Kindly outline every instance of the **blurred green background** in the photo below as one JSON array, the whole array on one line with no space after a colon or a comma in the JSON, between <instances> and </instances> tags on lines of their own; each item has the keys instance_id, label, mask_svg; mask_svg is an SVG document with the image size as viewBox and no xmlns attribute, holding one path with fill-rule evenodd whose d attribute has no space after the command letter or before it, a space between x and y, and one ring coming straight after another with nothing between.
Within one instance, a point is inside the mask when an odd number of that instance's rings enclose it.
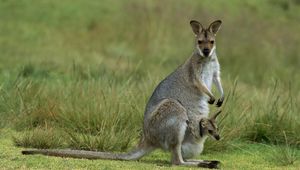
<instances>
[{"instance_id":1,"label":"blurred green background","mask_svg":"<svg viewBox=\"0 0 300 170\"><path fill-rule=\"evenodd\" d=\"M223 107L224 113L220 122L223 142L208 142L207 151L227 149L233 140L259 142L270 144L288 144L294 147L299 147L300 141L299 105L300 81L299 73L300 59L300 0L235 0L227 1L217 0L213 1L149 0L141 1L137 0L119 1L104 0L98 1L70 0L0 0L0 117L0 127L12 129L18 133L13 139L17 146L44 148L69 147L78 149L120 151L126 150L137 143L142 124L144 107L156 85L192 54L194 36L189 24L190 19L195 19L206 25L219 18L224 22L217 36L217 52L222 70L222 78L227 101Z\"/></svg>"},{"instance_id":2,"label":"blurred green background","mask_svg":"<svg viewBox=\"0 0 300 170\"><path fill-rule=\"evenodd\" d=\"M1 71L11 75L13 69L31 65L36 66L39 71L49 76L66 75L72 69L72 63L76 63L85 68L89 67L91 72L101 69L108 71L113 71L121 74L132 70L139 63L139 70L142 77L149 73L163 77L181 63L190 55L193 48L193 35L189 26L189 20L196 19L206 25L216 19L223 20L222 28L217 40L219 58L222 65L223 75L225 79L229 77L234 78L238 76L240 81L255 86L262 86L272 79L278 79L285 83L297 79L296 71L300 63L298 46L299 42L299 0L271 0L261 1L257 0L245 1L233 0L229 2L217 1L141 1L130 0L125 2L119 1L105 1L89 2L76 0L52 1L45 0L41 1L28 0L12 1L1 0L1 25ZM298 81L293 82L295 87L300 86Z\"/></svg>"}]
</instances>

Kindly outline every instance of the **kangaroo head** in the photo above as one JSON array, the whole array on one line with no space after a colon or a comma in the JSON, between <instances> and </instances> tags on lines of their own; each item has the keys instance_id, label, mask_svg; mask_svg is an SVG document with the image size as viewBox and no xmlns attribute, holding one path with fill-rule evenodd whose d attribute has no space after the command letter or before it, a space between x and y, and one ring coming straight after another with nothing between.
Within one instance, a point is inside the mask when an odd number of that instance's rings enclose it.
<instances>
[{"instance_id":1,"label":"kangaroo head","mask_svg":"<svg viewBox=\"0 0 300 170\"><path fill-rule=\"evenodd\" d=\"M219 111L210 118L202 118L199 123L200 135L202 137L206 135L212 136L214 139L219 140L220 140L220 136L218 132L218 128L216 122L216 117L222 112L220 111Z\"/></svg>"},{"instance_id":2,"label":"kangaroo head","mask_svg":"<svg viewBox=\"0 0 300 170\"><path fill-rule=\"evenodd\" d=\"M221 20L217 20L211 23L208 28L204 28L199 22L195 20L191 20L190 23L191 26L194 33L196 37L195 39L195 43L198 54L202 57L211 57L215 50L216 45L215 44L215 38L218 31L220 27L222 22Z\"/></svg>"}]
</instances>

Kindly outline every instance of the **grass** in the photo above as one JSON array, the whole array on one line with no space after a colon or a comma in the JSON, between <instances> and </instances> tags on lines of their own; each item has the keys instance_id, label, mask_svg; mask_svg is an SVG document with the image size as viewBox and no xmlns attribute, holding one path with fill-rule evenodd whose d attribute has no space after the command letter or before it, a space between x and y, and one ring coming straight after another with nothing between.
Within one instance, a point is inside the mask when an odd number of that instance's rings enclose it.
<instances>
[{"instance_id":1,"label":"grass","mask_svg":"<svg viewBox=\"0 0 300 170\"><path fill-rule=\"evenodd\" d=\"M297 159L297 150L295 148L291 147L289 142L286 136L286 134L287 133L283 132L284 138L285 136L286 143L285 145L279 146L279 148L278 149L274 149L273 152L269 157L270 157L272 161L277 162L278 165L284 166L294 164Z\"/></svg>"},{"instance_id":2,"label":"grass","mask_svg":"<svg viewBox=\"0 0 300 170\"><path fill-rule=\"evenodd\" d=\"M298 158L297 154L297 150L296 149L291 147L288 144L284 146L280 146L276 148L272 148L272 150L266 158L271 162L276 162L276 165L283 166L291 165L295 164L295 163Z\"/></svg>"},{"instance_id":3,"label":"grass","mask_svg":"<svg viewBox=\"0 0 300 170\"><path fill-rule=\"evenodd\" d=\"M216 19L223 19L223 24L217 38L218 54L222 69L222 80L227 100L222 108L223 112L218 121L222 138L221 142L207 141L204 157L208 159L221 159L226 169L251 169L284 168L295 168L299 166L298 161L300 138L299 108L300 84L298 73L300 53L298 46L300 42L299 25L299 2L295 0L285 0L263 1L253 0L243 1L233 0L230 4L220 0L212 1L205 0L200 2L188 1L141 1L134 0L115 2L104 0L100 2L87 2L80 0L46 1L24 0L12 1L0 0L0 19L4 24L0 24L0 130L6 132L0 145L7 149L2 154L1 167L14 168L67 168L71 166L82 168L87 164L94 168L98 166L136 168L140 165L150 169L168 168L168 155L158 152L151 155L141 162L95 161L65 159L42 157L25 157L20 155L21 148L13 147L12 142L19 147L46 148L71 148L107 151L127 151L138 142L142 125L144 108L149 97L157 84L187 58L193 50L193 35L188 23L190 19L198 19L205 25ZM51 158L51 166L45 166ZM217 108L211 107L213 113ZM213 93L218 95L214 88Z\"/></svg>"},{"instance_id":4,"label":"grass","mask_svg":"<svg viewBox=\"0 0 300 170\"><path fill-rule=\"evenodd\" d=\"M20 154L20 151L24 148L19 148L15 147L10 138L11 134L15 134L16 132L9 130L1 130L0 140L1 154L0 166L5 169L141 169L141 167L145 169L198 169L200 168L182 167L175 167L170 165L170 154L158 150L145 157L139 161L121 161L99 160L88 160L80 159L62 158L43 156L39 155L33 156L25 156ZM199 158L209 160L219 160L222 162L221 167L224 169L291 169L296 169L300 166L299 161L284 166L278 164L269 157L274 152L278 153L282 149L278 146L269 146L256 143L234 142L229 150L220 152L211 152L198 157ZM300 157L300 151L295 149L296 156Z\"/></svg>"}]
</instances>

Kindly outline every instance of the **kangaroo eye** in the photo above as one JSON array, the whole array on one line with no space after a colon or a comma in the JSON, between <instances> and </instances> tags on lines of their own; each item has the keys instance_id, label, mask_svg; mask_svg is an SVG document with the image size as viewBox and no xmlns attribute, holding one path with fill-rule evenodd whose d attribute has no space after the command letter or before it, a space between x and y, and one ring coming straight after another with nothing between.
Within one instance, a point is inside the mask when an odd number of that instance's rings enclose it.
<instances>
[{"instance_id":1,"label":"kangaroo eye","mask_svg":"<svg viewBox=\"0 0 300 170\"><path fill-rule=\"evenodd\" d=\"M212 130L208 130L208 131L211 135L213 132Z\"/></svg>"},{"instance_id":2,"label":"kangaroo eye","mask_svg":"<svg viewBox=\"0 0 300 170\"><path fill-rule=\"evenodd\" d=\"M211 44L214 44L214 41L210 41Z\"/></svg>"},{"instance_id":3,"label":"kangaroo eye","mask_svg":"<svg viewBox=\"0 0 300 170\"><path fill-rule=\"evenodd\" d=\"M198 44L202 44L203 42L204 41L198 40Z\"/></svg>"}]
</instances>

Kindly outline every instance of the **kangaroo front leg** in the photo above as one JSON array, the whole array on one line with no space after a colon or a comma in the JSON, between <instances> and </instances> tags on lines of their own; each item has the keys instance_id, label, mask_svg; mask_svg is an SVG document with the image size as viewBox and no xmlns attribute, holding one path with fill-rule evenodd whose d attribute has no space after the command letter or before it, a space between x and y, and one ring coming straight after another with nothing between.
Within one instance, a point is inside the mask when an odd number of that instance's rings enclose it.
<instances>
[{"instance_id":1,"label":"kangaroo front leg","mask_svg":"<svg viewBox=\"0 0 300 170\"><path fill-rule=\"evenodd\" d=\"M218 100L216 104L219 108L222 104L224 100L224 93L223 88L221 82L220 76L219 73L215 73L213 79L214 83L216 86L218 90L221 95L221 96Z\"/></svg>"},{"instance_id":2,"label":"kangaroo front leg","mask_svg":"<svg viewBox=\"0 0 300 170\"><path fill-rule=\"evenodd\" d=\"M213 104L215 102L215 98L208 88L206 86L203 81L196 78L195 77L194 82L195 86L197 87L199 91L203 92L209 96L210 98L208 102L209 104Z\"/></svg>"}]
</instances>

